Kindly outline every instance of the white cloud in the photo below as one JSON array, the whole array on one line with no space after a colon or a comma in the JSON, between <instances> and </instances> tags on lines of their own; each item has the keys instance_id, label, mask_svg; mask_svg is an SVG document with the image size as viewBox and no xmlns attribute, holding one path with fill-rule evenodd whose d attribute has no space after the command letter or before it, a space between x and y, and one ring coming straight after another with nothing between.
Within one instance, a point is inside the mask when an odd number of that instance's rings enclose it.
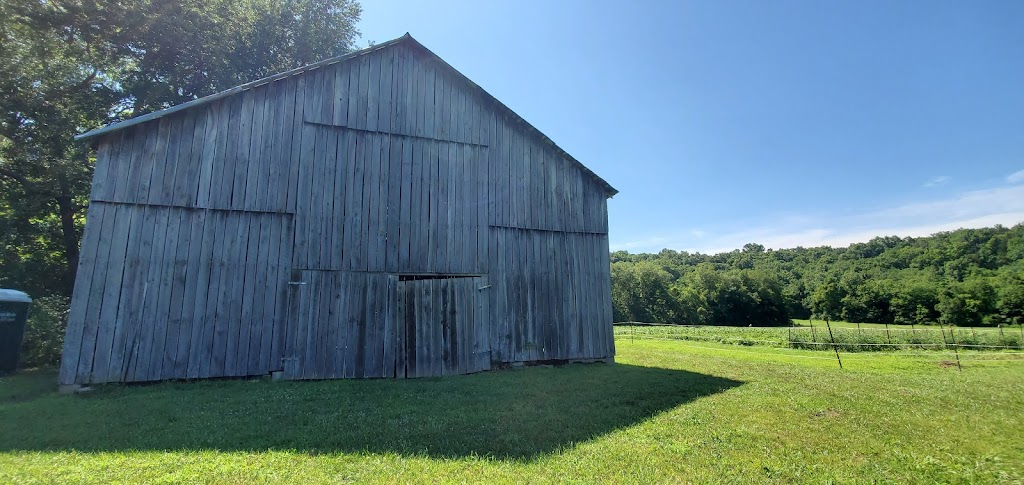
<instances>
[{"instance_id":1,"label":"white cloud","mask_svg":"<svg viewBox=\"0 0 1024 485\"><path fill-rule=\"evenodd\" d=\"M965 192L949 198L912 203L841 217L790 217L754 221L743 229L711 231L706 228L698 238L692 230L682 230L671 234L654 236L639 240L611 244L612 249L645 252L656 252L663 248L711 253L730 251L752 241L776 249L800 246L809 247L826 245L836 247L867 241L878 236L920 237L961 228L989 227L998 224L1009 226L1024 222L1024 185L1018 185Z\"/></svg>"},{"instance_id":2,"label":"white cloud","mask_svg":"<svg viewBox=\"0 0 1024 485\"><path fill-rule=\"evenodd\" d=\"M925 187L935 187L942 186L946 184L953 179L949 176L937 176L930 179L922 185Z\"/></svg>"},{"instance_id":3,"label":"white cloud","mask_svg":"<svg viewBox=\"0 0 1024 485\"><path fill-rule=\"evenodd\" d=\"M1006 177L1006 182L1013 184L1020 183L1024 182L1024 169L1019 171L1015 172Z\"/></svg>"}]
</instances>

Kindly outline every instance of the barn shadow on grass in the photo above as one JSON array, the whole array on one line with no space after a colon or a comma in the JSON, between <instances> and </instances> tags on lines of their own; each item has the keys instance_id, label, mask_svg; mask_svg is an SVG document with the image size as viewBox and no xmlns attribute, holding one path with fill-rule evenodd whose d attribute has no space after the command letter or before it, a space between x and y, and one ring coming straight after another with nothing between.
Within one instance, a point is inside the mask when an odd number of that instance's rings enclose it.
<instances>
[{"instance_id":1,"label":"barn shadow on grass","mask_svg":"<svg viewBox=\"0 0 1024 485\"><path fill-rule=\"evenodd\" d=\"M292 450L309 453L361 452L440 457L489 456L501 459L532 459L642 422L662 412L742 384L736 380L685 371L618 364L578 364L552 368L531 368L435 379L296 382L271 382L264 380L239 380L165 383L141 386L106 386L90 394L75 396L17 392L17 386L37 390L34 381L55 379L54 374L33 374L0 379L0 451L27 450L76 450L84 452L139 450L205 450L238 451Z\"/></svg>"}]
</instances>

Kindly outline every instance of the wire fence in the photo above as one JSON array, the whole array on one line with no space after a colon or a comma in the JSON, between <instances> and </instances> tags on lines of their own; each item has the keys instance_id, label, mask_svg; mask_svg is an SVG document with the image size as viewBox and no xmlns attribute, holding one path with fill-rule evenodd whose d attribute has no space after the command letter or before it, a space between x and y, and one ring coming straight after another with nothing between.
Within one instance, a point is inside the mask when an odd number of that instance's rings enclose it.
<instances>
[{"instance_id":1,"label":"wire fence","mask_svg":"<svg viewBox=\"0 0 1024 485\"><path fill-rule=\"evenodd\" d=\"M811 350L831 353L833 356L815 356L802 352L785 354L800 358L836 360L841 366L842 360L871 358L870 352L897 351L903 356L947 357L959 367L962 360L1007 361L1024 360L1024 327L1002 327L970 328L966 327L916 326L908 329L904 326L836 327L829 325L781 327L739 327L663 324L639 322L614 323L616 337L622 339L646 339L697 342L710 342L740 346L765 346L781 351L792 350ZM743 351L739 349L725 349L733 351Z\"/></svg>"}]
</instances>

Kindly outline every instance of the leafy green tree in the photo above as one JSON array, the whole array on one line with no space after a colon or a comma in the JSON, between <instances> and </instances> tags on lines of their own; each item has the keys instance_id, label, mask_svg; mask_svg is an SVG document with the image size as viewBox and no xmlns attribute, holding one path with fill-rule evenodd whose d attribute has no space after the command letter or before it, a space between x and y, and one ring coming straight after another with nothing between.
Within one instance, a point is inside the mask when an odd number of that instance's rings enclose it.
<instances>
[{"instance_id":1,"label":"leafy green tree","mask_svg":"<svg viewBox=\"0 0 1024 485\"><path fill-rule=\"evenodd\" d=\"M79 235L83 224L94 160L88 147L72 140L76 133L223 90L241 83L349 51L354 46L361 7L353 0L222 0L170 2L163 0L4 0L0 5L0 228L5 230L0 240L0 284L24 288L37 293L70 294L77 266Z\"/></svg>"},{"instance_id":2,"label":"leafy green tree","mask_svg":"<svg viewBox=\"0 0 1024 485\"><path fill-rule=\"evenodd\" d=\"M1002 277L999 287L999 292L996 304L1001 323L1016 325L1020 325L1024 324L1024 276L1022 271L1016 271L1012 273L1008 272Z\"/></svg>"},{"instance_id":3,"label":"leafy green tree","mask_svg":"<svg viewBox=\"0 0 1024 485\"><path fill-rule=\"evenodd\" d=\"M662 268L651 262L632 264L619 262L611 264L612 284L613 315L616 321L632 321L662 323L666 322L677 323L678 304L669 291L671 276Z\"/></svg>"}]
</instances>

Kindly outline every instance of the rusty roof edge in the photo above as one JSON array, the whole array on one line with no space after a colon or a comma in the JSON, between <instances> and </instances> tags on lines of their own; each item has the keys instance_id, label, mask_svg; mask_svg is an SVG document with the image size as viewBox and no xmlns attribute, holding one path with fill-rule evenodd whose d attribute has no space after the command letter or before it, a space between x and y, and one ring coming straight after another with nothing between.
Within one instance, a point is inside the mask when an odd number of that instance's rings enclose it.
<instances>
[{"instance_id":1,"label":"rusty roof edge","mask_svg":"<svg viewBox=\"0 0 1024 485\"><path fill-rule=\"evenodd\" d=\"M74 140L83 140L110 133L126 128L157 119L181 111L216 101L239 93L260 86L301 73L337 63L397 44L412 37L407 33L401 37L377 44L370 47L320 61L243 84L214 94L199 98L177 105L104 126L75 136Z\"/></svg>"},{"instance_id":2,"label":"rusty roof edge","mask_svg":"<svg viewBox=\"0 0 1024 485\"><path fill-rule=\"evenodd\" d=\"M509 107L452 66L446 61L407 33L406 36L417 48L421 49L448 69L457 75L472 88L477 90L493 102L502 110L512 117L514 122L526 128L561 155L568 159L586 174L594 179L605 188L608 198L612 197L619 192L605 180L559 146L555 142Z\"/></svg>"}]
</instances>

